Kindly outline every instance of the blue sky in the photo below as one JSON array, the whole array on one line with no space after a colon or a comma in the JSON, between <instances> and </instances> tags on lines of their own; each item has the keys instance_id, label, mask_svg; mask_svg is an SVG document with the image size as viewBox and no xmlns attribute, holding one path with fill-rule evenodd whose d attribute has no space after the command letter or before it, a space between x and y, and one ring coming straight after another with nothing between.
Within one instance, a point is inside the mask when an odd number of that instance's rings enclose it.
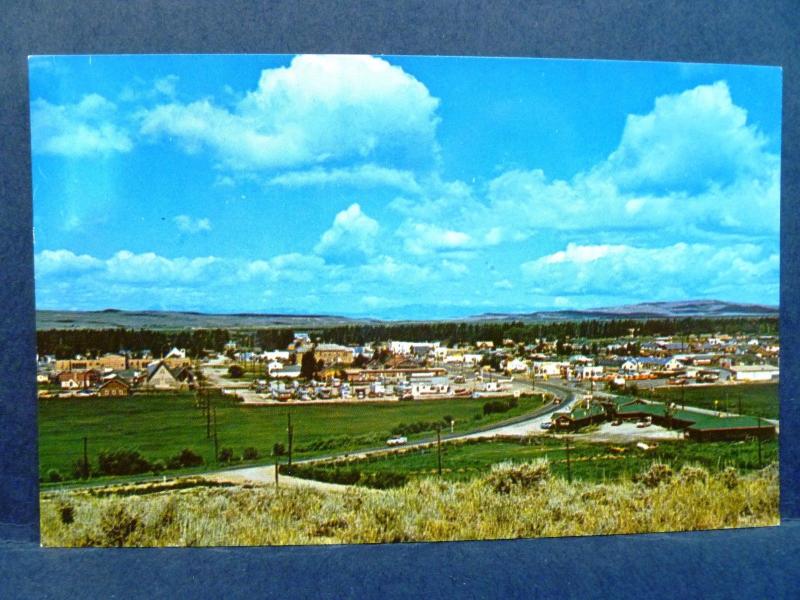
<instances>
[{"instance_id":1,"label":"blue sky","mask_svg":"<svg viewBox=\"0 0 800 600\"><path fill-rule=\"evenodd\" d=\"M569 60L347 56L38 56L29 59L37 306L44 309L147 309L241 312L319 313L392 318L442 318L494 312L609 306L643 301L709 299L778 304L781 71L770 67Z\"/></svg>"}]
</instances>

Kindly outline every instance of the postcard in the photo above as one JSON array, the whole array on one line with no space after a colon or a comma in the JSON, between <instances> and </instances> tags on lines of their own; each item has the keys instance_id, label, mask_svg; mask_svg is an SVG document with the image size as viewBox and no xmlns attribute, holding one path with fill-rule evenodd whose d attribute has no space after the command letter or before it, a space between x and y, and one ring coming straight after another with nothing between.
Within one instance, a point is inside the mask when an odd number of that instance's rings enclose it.
<instances>
[{"instance_id":1,"label":"postcard","mask_svg":"<svg viewBox=\"0 0 800 600\"><path fill-rule=\"evenodd\" d=\"M379 543L620 534L778 525L781 69L763 66L549 59L350 55L103 55L29 58L36 289L41 541L44 546L203 546Z\"/></svg>"}]
</instances>

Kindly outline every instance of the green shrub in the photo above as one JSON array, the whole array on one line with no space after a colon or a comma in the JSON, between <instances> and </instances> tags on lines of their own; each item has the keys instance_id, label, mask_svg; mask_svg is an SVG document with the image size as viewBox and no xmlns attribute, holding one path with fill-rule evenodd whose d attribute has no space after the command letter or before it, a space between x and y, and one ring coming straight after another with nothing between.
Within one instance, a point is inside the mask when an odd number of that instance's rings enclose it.
<instances>
[{"instance_id":1,"label":"green shrub","mask_svg":"<svg viewBox=\"0 0 800 600\"><path fill-rule=\"evenodd\" d=\"M232 448L227 447L223 448L219 451L218 460L220 462L229 463L235 459L234 454Z\"/></svg>"},{"instance_id":2,"label":"green shrub","mask_svg":"<svg viewBox=\"0 0 800 600\"><path fill-rule=\"evenodd\" d=\"M132 535L139 526L139 520L134 516L130 515L122 505L113 505L110 509L102 514L100 526L103 534L103 538L99 545L123 547Z\"/></svg>"},{"instance_id":3,"label":"green shrub","mask_svg":"<svg viewBox=\"0 0 800 600\"><path fill-rule=\"evenodd\" d=\"M159 459L152 462L151 467L153 473L156 474L163 472L167 467L166 463L162 460Z\"/></svg>"},{"instance_id":4,"label":"green shrub","mask_svg":"<svg viewBox=\"0 0 800 600\"><path fill-rule=\"evenodd\" d=\"M531 462L519 463L505 462L494 465L489 473L485 478L485 482L497 493L507 494L516 489L529 489L546 481L551 476L549 462L545 459L539 459Z\"/></svg>"},{"instance_id":5,"label":"green shrub","mask_svg":"<svg viewBox=\"0 0 800 600\"><path fill-rule=\"evenodd\" d=\"M679 483L684 484L702 483L705 484L708 480L709 475L707 470L701 467L697 467L689 465L684 465L679 471L677 479Z\"/></svg>"},{"instance_id":6,"label":"green shrub","mask_svg":"<svg viewBox=\"0 0 800 600\"><path fill-rule=\"evenodd\" d=\"M719 478L722 483L727 489L732 490L736 488L739 485L740 481L739 475L734 467L729 466L724 469L720 474Z\"/></svg>"},{"instance_id":7,"label":"green shrub","mask_svg":"<svg viewBox=\"0 0 800 600\"><path fill-rule=\"evenodd\" d=\"M168 469L178 469L199 466L205 462L202 457L191 450L185 447L179 454L174 456L168 460L167 465Z\"/></svg>"},{"instance_id":8,"label":"green shrub","mask_svg":"<svg viewBox=\"0 0 800 600\"><path fill-rule=\"evenodd\" d=\"M61 474L58 470L54 469L50 469L47 473L47 481L54 483L60 482L64 479Z\"/></svg>"},{"instance_id":9,"label":"green shrub","mask_svg":"<svg viewBox=\"0 0 800 600\"><path fill-rule=\"evenodd\" d=\"M114 451L102 450L98 456L98 472L103 475L130 475L148 472L152 471L152 464L146 459L136 450L121 449Z\"/></svg>"},{"instance_id":10,"label":"green shrub","mask_svg":"<svg viewBox=\"0 0 800 600\"><path fill-rule=\"evenodd\" d=\"M239 365L233 364L228 369L228 376L232 378L241 378L244 374L244 369Z\"/></svg>"},{"instance_id":11,"label":"green shrub","mask_svg":"<svg viewBox=\"0 0 800 600\"><path fill-rule=\"evenodd\" d=\"M657 487L663 483L667 483L672 479L673 473L672 468L668 465L660 463L653 463L648 470L639 476L638 480L647 487L652 488Z\"/></svg>"},{"instance_id":12,"label":"green shrub","mask_svg":"<svg viewBox=\"0 0 800 600\"><path fill-rule=\"evenodd\" d=\"M68 525L74 522L74 508L71 504L63 503L58 506L58 510L60 519L63 524Z\"/></svg>"},{"instance_id":13,"label":"green shrub","mask_svg":"<svg viewBox=\"0 0 800 600\"><path fill-rule=\"evenodd\" d=\"M242 458L245 460L255 460L259 458L259 452L256 448L252 447L248 447L243 450Z\"/></svg>"}]
</instances>

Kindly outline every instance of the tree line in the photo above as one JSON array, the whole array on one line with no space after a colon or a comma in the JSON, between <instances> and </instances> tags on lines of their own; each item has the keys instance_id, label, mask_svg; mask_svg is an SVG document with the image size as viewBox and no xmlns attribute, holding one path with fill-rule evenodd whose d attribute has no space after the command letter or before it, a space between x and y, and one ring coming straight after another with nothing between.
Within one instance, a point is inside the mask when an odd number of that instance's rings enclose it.
<instances>
[{"instance_id":1,"label":"tree line","mask_svg":"<svg viewBox=\"0 0 800 600\"><path fill-rule=\"evenodd\" d=\"M349 345L360 345L370 342L383 342L392 340L417 341L439 341L448 345L489 341L499 346L506 338L518 343L533 344L542 339L565 341L611 339L627 336L686 336L704 333L759 335L778 335L778 321L777 317L719 317L710 318L650 319L646 320L624 319L589 320L542 323L526 323L519 321L497 322L421 322L345 325L308 330L313 340ZM172 347L185 348L191 357L202 356L203 351L221 352L228 341L234 340L244 347L258 347L264 349L284 349L293 341L294 328L266 328L253 330L197 329L175 331L115 328L105 329L43 330L37 332L38 353L68 358L78 354L94 356L126 350L135 353L148 349L155 357L167 352Z\"/></svg>"}]
</instances>

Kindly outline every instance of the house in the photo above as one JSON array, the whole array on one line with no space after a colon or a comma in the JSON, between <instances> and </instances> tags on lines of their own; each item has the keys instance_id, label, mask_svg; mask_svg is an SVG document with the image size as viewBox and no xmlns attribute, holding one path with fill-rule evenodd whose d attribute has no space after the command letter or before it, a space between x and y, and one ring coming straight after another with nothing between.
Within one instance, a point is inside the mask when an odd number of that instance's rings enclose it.
<instances>
[{"instance_id":1,"label":"house","mask_svg":"<svg viewBox=\"0 0 800 600\"><path fill-rule=\"evenodd\" d=\"M142 386L153 389L172 390L181 388L181 383L173 372L166 363L167 362L159 361L147 367L147 376Z\"/></svg>"},{"instance_id":2,"label":"house","mask_svg":"<svg viewBox=\"0 0 800 600\"><path fill-rule=\"evenodd\" d=\"M562 373L562 367L566 366L564 363L556 361L534 361L533 366L535 374L542 376L560 376Z\"/></svg>"},{"instance_id":3,"label":"house","mask_svg":"<svg viewBox=\"0 0 800 600\"><path fill-rule=\"evenodd\" d=\"M171 358L186 359L186 350L177 348L178 347L174 347L163 357L166 359Z\"/></svg>"},{"instance_id":4,"label":"house","mask_svg":"<svg viewBox=\"0 0 800 600\"><path fill-rule=\"evenodd\" d=\"M57 379L62 389L87 389L96 385L100 382L101 378L100 372L94 369L89 369L82 371L63 371L58 374Z\"/></svg>"},{"instance_id":5,"label":"house","mask_svg":"<svg viewBox=\"0 0 800 600\"><path fill-rule=\"evenodd\" d=\"M130 393L131 385L123 379L118 377L114 377L106 381L98 388L97 393L98 397L127 397Z\"/></svg>"},{"instance_id":6,"label":"house","mask_svg":"<svg viewBox=\"0 0 800 600\"><path fill-rule=\"evenodd\" d=\"M579 364L574 369L575 377L580 380L587 379L592 379L599 378L603 376L604 367L599 365L583 364Z\"/></svg>"},{"instance_id":7,"label":"house","mask_svg":"<svg viewBox=\"0 0 800 600\"><path fill-rule=\"evenodd\" d=\"M528 370L528 366L526 362L518 358L515 358L506 362L505 371L512 372L525 372Z\"/></svg>"},{"instance_id":8,"label":"house","mask_svg":"<svg viewBox=\"0 0 800 600\"><path fill-rule=\"evenodd\" d=\"M279 379L295 379L299 378L301 370L301 365L289 365L282 368L273 370L270 374L273 377Z\"/></svg>"},{"instance_id":9,"label":"house","mask_svg":"<svg viewBox=\"0 0 800 600\"><path fill-rule=\"evenodd\" d=\"M314 354L317 361L322 361L326 365L340 364L347 365L352 364L354 360L354 355L352 349L347 347L336 344L318 344L314 350Z\"/></svg>"}]
</instances>

